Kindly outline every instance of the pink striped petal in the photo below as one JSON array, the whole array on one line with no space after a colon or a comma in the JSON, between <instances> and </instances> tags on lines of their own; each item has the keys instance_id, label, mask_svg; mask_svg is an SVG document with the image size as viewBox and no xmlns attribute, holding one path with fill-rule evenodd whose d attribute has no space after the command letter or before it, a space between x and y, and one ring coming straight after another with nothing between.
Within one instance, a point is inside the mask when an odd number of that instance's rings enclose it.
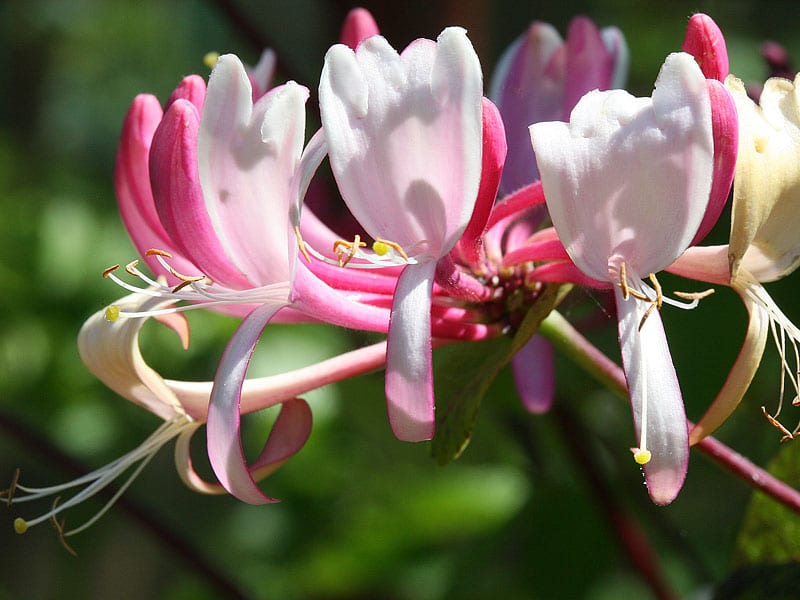
<instances>
[{"instance_id":1,"label":"pink striped petal","mask_svg":"<svg viewBox=\"0 0 800 600\"><path fill-rule=\"evenodd\" d=\"M140 255L144 257L151 270L157 274L166 274L163 268L153 257L146 257L147 249L156 248L167 251L174 255L175 269L191 272L196 270L189 260L184 258L161 223L154 202L149 173L149 158L153 135L162 117L162 111L158 99L149 95L139 95L133 102L125 118L115 165L115 188L121 217L130 236ZM173 283L178 283L177 279L167 274Z\"/></svg>"},{"instance_id":2,"label":"pink striped petal","mask_svg":"<svg viewBox=\"0 0 800 600\"><path fill-rule=\"evenodd\" d=\"M198 178L197 155L197 136L199 128L199 114L195 106L186 100L176 99L168 109L153 139L153 146L150 156L150 170L156 207L161 221L182 254L190 258L196 266L195 270L184 273L191 276L202 273L221 284L234 289L245 289L252 286L227 257L210 222Z\"/></svg>"}]
</instances>

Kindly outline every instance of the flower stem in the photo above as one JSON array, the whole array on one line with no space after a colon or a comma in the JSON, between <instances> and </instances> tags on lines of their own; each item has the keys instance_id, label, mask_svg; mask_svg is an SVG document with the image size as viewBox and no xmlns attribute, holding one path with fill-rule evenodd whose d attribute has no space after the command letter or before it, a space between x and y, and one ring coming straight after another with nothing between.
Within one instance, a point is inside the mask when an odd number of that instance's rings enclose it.
<instances>
[{"instance_id":1,"label":"flower stem","mask_svg":"<svg viewBox=\"0 0 800 600\"><path fill-rule=\"evenodd\" d=\"M558 349L603 385L624 398L628 398L626 381L623 370L582 335L557 311L552 311L540 326L539 333L545 337ZM781 481L713 437L707 437L695 446L726 469L741 478L749 485L767 495L800 515L800 492ZM690 428L694 425L688 421Z\"/></svg>"}]
</instances>

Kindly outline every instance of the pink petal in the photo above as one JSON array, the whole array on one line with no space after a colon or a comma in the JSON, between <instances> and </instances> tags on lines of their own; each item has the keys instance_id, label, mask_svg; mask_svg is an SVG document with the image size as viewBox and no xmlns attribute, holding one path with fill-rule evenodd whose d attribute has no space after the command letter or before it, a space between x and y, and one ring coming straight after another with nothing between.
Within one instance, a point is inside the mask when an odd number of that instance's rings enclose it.
<instances>
[{"instance_id":1,"label":"pink petal","mask_svg":"<svg viewBox=\"0 0 800 600\"><path fill-rule=\"evenodd\" d=\"M380 33L378 26L370 12L363 8L354 8L348 14L344 22L339 38L340 42L355 50L359 43L367 38Z\"/></svg>"},{"instance_id":2,"label":"pink petal","mask_svg":"<svg viewBox=\"0 0 800 600\"><path fill-rule=\"evenodd\" d=\"M433 438L435 424L434 411L434 396L431 360L431 334L430 314L431 292L436 263L432 261L427 263L407 266L398 281L389 328L385 387L390 424L395 435L401 441L423 441Z\"/></svg>"},{"instance_id":3,"label":"pink petal","mask_svg":"<svg viewBox=\"0 0 800 600\"><path fill-rule=\"evenodd\" d=\"M694 56L706 78L723 82L729 73L729 63L725 39L720 29L710 16L698 12L690 18L682 50Z\"/></svg>"},{"instance_id":4,"label":"pink petal","mask_svg":"<svg viewBox=\"0 0 800 600\"><path fill-rule=\"evenodd\" d=\"M714 145L714 172L708 207L701 223L690 245L694 245L703 240L716 223L726 204L734 177L739 139L739 127L737 113L734 100L723 84L711 78L707 82L712 111L712 126Z\"/></svg>"},{"instance_id":5,"label":"pink petal","mask_svg":"<svg viewBox=\"0 0 800 600\"><path fill-rule=\"evenodd\" d=\"M566 46L566 67L562 118L569 114L582 96L591 90L606 90L610 87L614 73L615 65L613 58L606 47L606 43L597 26L587 17L574 17L570 24L565 42Z\"/></svg>"},{"instance_id":6,"label":"pink petal","mask_svg":"<svg viewBox=\"0 0 800 600\"><path fill-rule=\"evenodd\" d=\"M196 270L191 262L182 257L177 247L165 230L159 219L154 203L149 174L149 157L153 135L162 118L162 112L158 99L149 95L139 95L133 102L124 120L115 168L115 188L121 217L130 236L140 255L144 257L153 272L161 275L165 271L154 258L145 256L148 249L156 248L170 252L174 257L174 265L176 269L190 272ZM173 282L177 284L177 279L169 275Z\"/></svg>"},{"instance_id":7,"label":"pink petal","mask_svg":"<svg viewBox=\"0 0 800 600\"><path fill-rule=\"evenodd\" d=\"M309 90L292 82L268 92L253 106L249 80L241 62L233 54L220 57L210 79L197 142L198 174L209 218L225 254L253 285L262 285L290 279L290 258L287 254L289 210L295 200L292 196L292 183L302 150L305 124L304 104Z\"/></svg>"},{"instance_id":8,"label":"pink petal","mask_svg":"<svg viewBox=\"0 0 800 600\"><path fill-rule=\"evenodd\" d=\"M531 123L563 119L564 73L564 52L558 52L564 42L555 28L546 23L534 22L525 34L516 40L503 55L493 77L489 96L497 105L503 117L509 149L502 177L501 191L504 196L540 178L526 129Z\"/></svg>"},{"instance_id":9,"label":"pink petal","mask_svg":"<svg viewBox=\"0 0 800 600\"><path fill-rule=\"evenodd\" d=\"M488 219L494 205L497 195L507 150L506 141L503 122L497 108L490 100L483 98L483 139L481 180L473 214L462 236L458 242L456 250L466 263L479 263L482 240L482 236L486 228Z\"/></svg>"},{"instance_id":10,"label":"pink petal","mask_svg":"<svg viewBox=\"0 0 800 600\"><path fill-rule=\"evenodd\" d=\"M183 79L170 96L166 104L165 110L169 108L176 100L181 99L188 101L197 108L198 114L202 109L205 101L206 89L206 85L204 79L197 75L189 75Z\"/></svg>"},{"instance_id":11,"label":"pink petal","mask_svg":"<svg viewBox=\"0 0 800 600\"><path fill-rule=\"evenodd\" d=\"M658 309L652 312L640 330L640 324L649 304L631 297L625 300L619 287L614 288L619 321L619 336L624 368L631 400L637 445L641 439L644 413L646 409L646 447L651 453L651 460L643 467L649 495L655 504L664 505L672 502L682 487L688 466L689 452L688 431L681 393Z\"/></svg>"},{"instance_id":12,"label":"pink petal","mask_svg":"<svg viewBox=\"0 0 800 600\"><path fill-rule=\"evenodd\" d=\"M240 421L240 405L242 388L252 354L264 328L275 313L285 305L277 304L264 304L251 313L241 324L230 340L223 355L216 374L208 409L207 432L209 458L213 469L221 484L233 495L243 501L253 504L262 504L277 501L263 494L248 469L241 442Z\"/></svg>"},{"instance_id":13,"label":"pink petal","mask_svg":"<svg viewBox=\"0 0 800 600\"><path fill-rule=\"evenodd\" d=\"M328 142L330 162L342 195L350 210L369 235L394 241L414 254L437 258L450 250L464 231L472 214L480 183L482 135L481 75L479 62L463 30L451 27L443 32L436 43L426 40L416 40L399 56L381 36L374 36L360 44L356 52L342 45L333 46L327 54L320 84L320 103L323 125Z\"/></svg>"},{"instance_id":14,"label":"pink petal","mask_svg":"<svg viewBox=\"0 0 800 600\"><path fill-rule=\"evenodd\" d=\"M197 136L199 129L199 114L195 106L186 100L176 99L168 109L153 139L153 146L150 156L150 169L156 207L162 222L170 237L179 247L182 254L190 258L196 267L184 274L194 276L199 272L228 287L236 289L245 289L253 286L236 268L227 257L207 214L198 176L197 153Z\"/></svg>"},{"instance_id":15,"label":"pink petal","mask_svg":"<svg viewBox=\"0 0 800 600\"><path fill-rule=\"evenodd\" d=\"M516 388L524 407L533 414L542 414L547 412L552 405L555 395L554 352L553 348L546 339L538 335L534 335L512 359L512 372Z\"/></svg>"}]
</instances>

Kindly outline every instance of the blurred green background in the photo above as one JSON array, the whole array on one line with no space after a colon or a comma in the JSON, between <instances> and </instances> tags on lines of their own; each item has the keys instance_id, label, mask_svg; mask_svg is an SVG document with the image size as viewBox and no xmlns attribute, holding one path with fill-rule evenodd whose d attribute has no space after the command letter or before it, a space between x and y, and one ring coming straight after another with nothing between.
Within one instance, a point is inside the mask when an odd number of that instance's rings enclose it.
<instances>
[{"instance_id":1,"label":"blurred green background","mask_svg":"<svg viewBox=\"0 0 800 600\"><path fill-rule=\"evenodd\" d=\"M680 597L797 597L799 520L768 502L752 505L750 489L699 455L694 454L685 489L667 509L651 505L627 448L633 442L629 407L564 360L559 360L557 410L537 418L522 411L507 372L489 389L471 444L460 460L442 469L431 459L428 446L401 444L392 438L385 416L381 374L361 377L307 396L315 409L315 428L307 447L266 483L267 492L284 502L255 508L228 497L203 497L186 490L175 474L170 447L157 457L109 514L87 531L69 540L80 556L68 555L47 523L16 537L12 517L42 514L48 504L0 510L0 598L162 598L171 600L217 598L371 598L436 600L448 598L650 598L654 593L621 548L611 516L641 529L653 555L667 587ZM10 0L0 8L0 488L19 466L27 485L52 485L104 464L134 447L159 425L157 418L119 399L90 375L78 359L74 337L85 318L123 294L99 275L106 266L136 257L116 212L112 177L115 149L124 113L135 94L149 91L164 99L184 74L208 72L201 59L207 51L234 52L254 64L264 43L279 52L279 82L291 77L315 90L325 49L336 41L344 14L358 4L344 1L82 0ZM795 2L740 1L646 2L393 1L360 2L373 12L383 32L397 48L417 37L435 37L446 24L467 26L488 77L501 51L535 19L551 22L563 32L573 14L587 14L602 26L619 25L631 46L630 90L648 94L665 54L680 48L688 16L699 10L713 16L726 34L734 74L757 82L767 73L757 51L762 40L775 39L800 58ZM721 384L744 332L746 314L734 295L723 289L695 311L663 311L690 418L698 418ZM789 482L798 487L798 451L778 444L779 435L760 417L759 405L774 409L778 386L778 358L771 350L747 399L718 437L762 465L778 456ZM146 357L167 377L209 380L235 322L225 317L192 313L192 347L185 353L169 333L148 325L142 340ZM357 334L326 327L271 327L250 370L256 376L303 365L364 342ZM608 301L598 293L574 291L564 313L577 322ZM616 360L615 320L602 311L587 334ZM789 316L798 319L796 275L769 288ZM99 509L99 500L66 513L67 525L77 525ZM264 437L265 416L256 415L245 423L249 438ZM724 216L711 241L725 242L727 223ZM685 289L686 283L664 277L667 289ZM196 441L198 461L203 455L201 434Z\"/></svg>"}]
</instances>

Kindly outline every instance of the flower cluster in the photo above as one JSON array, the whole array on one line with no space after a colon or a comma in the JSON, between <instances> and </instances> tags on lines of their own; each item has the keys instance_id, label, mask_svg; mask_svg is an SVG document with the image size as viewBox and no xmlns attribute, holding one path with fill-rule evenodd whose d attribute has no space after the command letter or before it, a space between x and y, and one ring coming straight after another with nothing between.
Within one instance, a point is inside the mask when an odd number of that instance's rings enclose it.
<instances>
[{"instance_id":1,"label":"flower cluster","mask_svg":"<svg viewBox=\"0 0 800 600\"><path fill-rule=\"evenodd\" d=\"M723 36L709 16L691 18L682 51L666 56L651 97L637 98L623 90L629 53L622 34L579 17L572 22L565 40L549 25L535 22L503 55L485 98L481 65L464 29L447 27L436 40L416 40L400 54L383 38L369 12L354 10L343 27L341 39L325 56L318 96L322 127L305 142L307 89L294 81L271 88L275 59L270 51L251 69L231 54L216 58L207 84L198 75L185 78L163 106L149 94L136 97L122 127L115 181L121 216L152 277L135 262L109 267L103 275L131 293L86 321L77 342L84 362L111 389L163 419L165 424L137 449L100 470L67 485L40 489L14 484L5 494L14 504L81 487L75 496L41 517L14 523L19 533L91 495L135 464L139 470L159 448L175 438L178 470L188 486L205 493L228 492L254 505L273 501L257 484L302 448L312 429L311 411L300 394L383 366L388 417L395 436L402 441L428 441L437 435L432 360L434 346L506 336L514 338L510 360L520 397L530 412L545 412L553 401L553 349L536 329L574 284L612 292L616 307L621 355L635 422L634 460L642 467L652 501L664 505L676 498L685 478L691 444L699 443L731 414L752 380L771 330L797 404L799 333L761 286L794 270L800 257L796 202L800 197L800 106L795 85L785 79L769 79L756 106L729 71ZM738 291L751 316L745 342L725 385L696 426L687 421L660 314L663 304L691 309L711 290L665 294L655 274L663 270ZM139 330L150 316L173 328L188 345L185 310L217 310L242 319L225 349L213 382L166 381L144 361L138 346ZM275 377L247 379L248 363L265 327L272 322L320 322L386 334L386 341ZM358 235L345 239L303 204L310 181L327 157L342 198L358 224ZM283 408L261 455L248 465L241 444L240 415L276 404ZM204 481L193 469L188 449L192 435L205 423L209 459L219 483ZM730 245L699 247L725 208L734 177ZM789 439L797 436L764 408L766 417Z\"/></svg>"}]
</instances>

